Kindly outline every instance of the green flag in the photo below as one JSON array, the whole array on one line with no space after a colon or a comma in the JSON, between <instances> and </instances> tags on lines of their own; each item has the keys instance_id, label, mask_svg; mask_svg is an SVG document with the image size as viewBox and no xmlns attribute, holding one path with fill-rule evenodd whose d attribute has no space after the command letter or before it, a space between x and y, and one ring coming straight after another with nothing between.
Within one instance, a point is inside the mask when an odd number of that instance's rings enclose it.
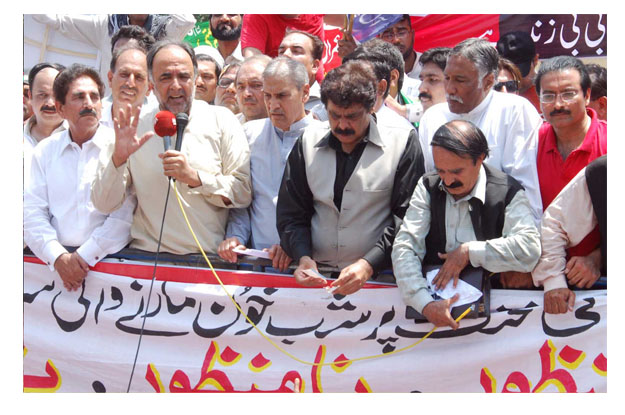
<instances>
[{"instance_id":1,"label":"green flag","mask_svg":"<svg viewBox=\"0 0 625 415\"><path fill-rule=\"evenodd\" d=\"M197 23L187 36L185 36L184 41L190 44L194 48L201 45L206 45L211 46L217 48L218 42L212 35L210 28L210 21L203 22Z\"/></svg>"}]
</instances>

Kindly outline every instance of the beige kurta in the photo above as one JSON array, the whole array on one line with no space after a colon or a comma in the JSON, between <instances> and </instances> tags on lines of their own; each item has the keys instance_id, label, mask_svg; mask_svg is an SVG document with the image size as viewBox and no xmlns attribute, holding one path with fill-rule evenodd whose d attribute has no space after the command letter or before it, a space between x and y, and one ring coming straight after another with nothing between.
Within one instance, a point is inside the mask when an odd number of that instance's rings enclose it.
<instances>
[{"instance_id":1,"label":"beige kurta","mask_svg":"<svg viewBox=\"0 0 625 415\"><path fill-rule=\"evenodd\" d=\"M202 101L194 100L180 150L186 157L191 167L198 170L202 185L196 188L190 188L182 182L175 182L189 221L204 250L215 254L219 244L224 238L228 215L228 208L249 206L251 199L249 156L249 147L242 127L234 115L226 108L209 105ZM156 251L169 179L163 173L162 160L157 156L164 151L163 140L155 135L150 139L122 165L116 168L111 160L115 142L110 142L103 151L99 162L97 175L93 185L92 200L97 209L107 213L121 205L127 187L132 187L136 192L138 204L134 216L131 231L132 240L131 247L154 252ZM197 253L199 250L189 230L175 195L172 182L161 245L161 251L177 254ZM158 109L141 117L136 136L141 136L147 131L153 131L153 121ZM227 197L233 202L226 207L221 196ZM172 149L176 141L172 136Z\"/></svg>"}]
</instances>

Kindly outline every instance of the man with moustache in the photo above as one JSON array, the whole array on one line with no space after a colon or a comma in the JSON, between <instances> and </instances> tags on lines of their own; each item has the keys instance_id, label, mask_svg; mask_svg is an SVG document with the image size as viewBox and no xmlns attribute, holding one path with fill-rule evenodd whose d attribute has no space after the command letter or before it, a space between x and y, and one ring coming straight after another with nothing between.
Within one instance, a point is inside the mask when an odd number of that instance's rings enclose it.
<instances>
[{"instance_id":1,"label":"man with moustache","mask_svg":"<svg viewBox=\"0 0 625 415\"><path fill-rule=\"evenodd\" d=\"M100 125L101 102L104 86L95 70L85 66L76 64L64 70L56 77L53 86L57 114L67 121L68 129L54 134L35 147L32 163L31 179L24 194L24 240L36 256L42 260L52 271L57 271L67 290L77 290L81 285L89 269L108 254L119 251L129 242L132 214L136 204L134 196L128 195L118 209L105 214L98 211L89 202L92 182L96 174L97 161L102 148L113 139L113 131Z\"/></svg>"},{"instance_id":2,"label":"man with moustache","mask_svg":"<svg viewBox=\"0 0 625 415\"><path fill-rule=\"evenodd\" d=\"M446 66L448 55L452 48L440 47L430 49L426 51L420 56L419 61L422 68L419 74L419 78L421 82L418 88L419 92L418 97L423 107L424 112L434 105L446 102L444 79L445 81L444 71Z\"/></svg>"},{"instance_id":3,"label":"man with moustache","mask_svg":"<svg viewBox=\"0 0 625 415\"><path fill-rule=\"evenodd\" d=\"M447 102L431 106L421 119L419 127L419 136L425 157L426 172L435 170L430 144L433 136L440 126L452 120L461 119L474 123L484 134L489 144L489 165L502 171L518 180L524 187L533 209L534 218L538 222L542 214L542 208L536 166L536 153L538 145L538 130L542 122L538 113L529 101L517 95L498 92L492 89L497 75L499 57L497 52L486 39L471 38L461 42L452 49L447 59L445 70L445 87Z\"/></svg>"},{"instance_id":4,"label":"man with moustache","mask_svg":"<svg viewBox=\"0 0 625 415\"><path fill-rule=\"evenodd\" d=\"M236 94L236 76L241 64L236 62L225 66L218 80L216 89L215 104L217 106L221 106L226 108L236 115L240 122L243 118Z\"/></svg>"},{"instance_id":5,"label":"man with moustache","mask_svg":"<svg viewBox=\"0 0 625 415\"><path fill-rule=\"evenodd\" d=\"M25 187L29 181L31 160L34 149L37 144L54 133L62 131L66 129L66 124L56 110L53 92L53 83L55 78L60 71L64 69L63 65L47 63L37 63L29 72L28 78L30 102L33 110L33 114L26 122L24 126L23 148L24 156L24 182Z\"/></svg>"},{"instance_id":6,"label":"man with moustache","mask_svg":"<svg viewBox=\"0 0 625 415\"><path fill-rule=\"evenodd\" d=\"M198 64L198 75L196 81L196 90L195 99L204 101L213 105L216 94L217 81L221 73L221 67L211 55L198 53L196 57Z\"/></svg>"},{"instance_id":7,"label":"man with moustache","mask_svg":"<svg viewBox=\"0 0 625 415\"><path fill-rule=\"evenodd\" d=\"M267 110L263 98L263 71L272 59L265 55L254 55L244 60L239 69L236 75L235 81L236 89L236 99L242 115L240 119L241 123L243 124L249 121L255 120L267 117Z\"/></svg>"},{"instance_id":8,"label":"man with moustache","mask_svg":"<svg viewBox=\"0 0 625 415\"><path fill-rule=\"evenodd\" d=\"M335 294L347 295L356 292L371 278L375 279L380 271L390 266L390 253L397 225L402 219L415 185L423 172L422 154L417 140L412 137L409 130L377 124L373 112L377 98L378 82L370 64L354 59L334 69L327 74L321 87L321 97L329 115L329 126L324 123L321 128L308 127L295 144L288 158L280 188L277 205L277 225L281 246L289 257L298 264L294 276L298 284L305 286L326 286L326 279L308 274L307 270L317 271L318 262L342 269L332 285Z\"/></svg>"},{"instance_id":9,"label":"man with moustache","mask_svg":"<svg viewBox=\"0 0 625 415\"><path fill-rule=\"evenodd\" d=\"M216 254L219 243L223 240L229 208L249 206L251 198L249 171L249 148L242 127L229 110L199 101L194 101L197 64L193 50L185 43L163 41L156 44L147 55L148 73L161 110L167 110L175 114L184 113L190 116L179 151L171 149L163 151L163 140L154 136L153 127L156 110L138 119L139 109L128 104L115 114L115 140L108 144L98 162L98 174L93 184L92 202L101 212L110 212L123 203L126 189L134 190L137 196L138 204L133 218L131 247L152 252L156 252L163 212L163 199L168 187L175 184L169 178L174 178L189 221L203 249ZM189 232L186 220L177 205L176 195L171 191L161 246L162 251L181 255L200 252Z\"/></svg>"},{"instance_id":10,"label":"man with moustache","mask_svg":"<svg viewBox=\"0 0 625 415\"><path fill-rule=\"evenodd\" d=\"M442 125L434 134L431 143L436 171L423 175L414 192L393 246L392 255L393 268L404 302L419 312L437 327L449 326L456 330L458 323L451 317L450 307L458 298L458 294L449 299L435 301L429 293L426 280L422 274L422 265L442 265L432 283L438 290L443 288L453 279L454 288L462 271L469 263L475 267L481 267L490 272L529 272L534 268L540 256L540 235L533 220L530 204L520 183L513 178L483 162L489 155L489 145L483 133L473 123L463 120L455 120Z\"/></svg>"},{"instance_id":11,"label":"man with moustache","mask_svg":"<svg viewBox=\"0 0 625 415\"><path fill-rule=\"evenodd\" d=\"M119 108L129 104L134 108L141 107L144 114L149 112L149 106L145 106L145 98L150 92L148 78L146 50L136 45L129 44L114 51L111 61L111 68L108 74L109 86L111 90L111 100L103 100L101 123L109 128L114 129L114 114L119 111Z\"/></svg>"},{"instance_id":12,"label":"man with moustache","mask_svg":"<svg viewBox=\"0 0 625 415\"><path fill-rule=\"evenodd\" d=\"M220 245L219 254L222 258L235 263L238 255L232 249L249 247L268 251L274 268L284 271L292 260L280 246L280 240L276 227L276 206L282 175L291 149L306 128L321 128L321 122L314 119L310 113L306 116L305 105L309 90L309 82L306 67L301 63L286 57L278 57L271 61L262 74L264 98L269 118L250 121L244 125L251 151L250 162L253 194L251 206L247 209L231 209L225 241ZM239 73L244 70L245 62Z\"/></svg>"},{"instance_id":13,"label":"man with moustache","mask_svg":"<svg viewBox=\"0 0 625 415\"><path fill-rule=\"evenodd\" d=\"M553 200L577 173L595 159L607 153L607 123L599 119L596 112L591 108L587 108L591 95L591 81L585 65L578 59L568 56L559 56L547 60L541 63L536 78L536 89L539 95L541 108L546 121L540 129L537 162L538 174L543 208L546 210ZM535 275L534 280L545 286L545 291L566 287L565 281L580 288L591 286L600 277L601 254L599 228L595 229L576 245L567 247L567 259L565 271L566 280L548 278L544 283Z\"/></svg>"},{"instance_id":14,"label":"man with moustache","mask_svg":"<svg viewBox=\"0 0 625 415\"><path fill-rule=\"evenodd\" d=\"M211 32L214 38L218 40L218 44L217 49L223 58L226 65L236 62L242 62L244 58L241 52L241 48L240 39L242 27L242 14L211 14L209 24Z\"/></svg>"}]
</instances>

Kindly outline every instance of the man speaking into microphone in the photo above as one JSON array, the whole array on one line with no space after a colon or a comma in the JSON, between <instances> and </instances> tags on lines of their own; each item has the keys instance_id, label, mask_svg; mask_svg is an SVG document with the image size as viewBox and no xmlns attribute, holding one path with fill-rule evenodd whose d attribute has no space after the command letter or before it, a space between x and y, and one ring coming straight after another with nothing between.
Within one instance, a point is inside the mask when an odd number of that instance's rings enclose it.
<instances>
[{"instance_id":1,"label":"man speaking into microphone","mask_svg":"<svg viewBox=\"0 0 625 415\"><path fill-rule=\"evenodd\" d=\"M154 45L147 57L149 79L161 109L188 116L188 125L177 127L184 132L171 138L173 149L164 150L162 139L154 134L154 120L159 108L139 117L140 108L128 105L118 109L114 115L115 141L109 144L100 157L97 176L93 184L92 201L95 207L103 212L113 211L123 202L126 189L134 190L138 201L131 230L131 247L152 252L156 252L168 185L172 187L174 178L190 223L204 250L216 254L219 243L223 240L228 216L228 208L247 207L251 200L251 191L249 167L249 147L242 127L234 115L227 109L210 105L202 101L194 101L197 64L193 50L187 44L165 40ZM181 255L199 252L172 190L169 198L160 251Z\"/></svg>"}]
</instances>

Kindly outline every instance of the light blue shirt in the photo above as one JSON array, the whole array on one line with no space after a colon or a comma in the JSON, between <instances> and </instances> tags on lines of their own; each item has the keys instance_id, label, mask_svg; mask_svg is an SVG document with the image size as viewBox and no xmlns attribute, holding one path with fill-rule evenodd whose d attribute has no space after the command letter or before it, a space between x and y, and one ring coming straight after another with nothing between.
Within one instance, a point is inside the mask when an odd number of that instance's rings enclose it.
<instances>
[{"instance_id":1,"label":"light blue shirt","mask_svg":"<svg viewBox=\"0 0 625 415\"><path fill-rule=\"evenodd\" d=\"M230 209L226 238L237 237L241 243L250 248L258 249L269 248L280 241L276 226L276 208L279 189L287 159L296 141L303 133L305 128L312 124L323 124L308 114L303 118L291 125L289 131L284 131L272 125L269 118L247 122L244 126L250 148L250 167L252 183L252 202L249 208L243 209Z\"/></svg>"}]
</instances>

